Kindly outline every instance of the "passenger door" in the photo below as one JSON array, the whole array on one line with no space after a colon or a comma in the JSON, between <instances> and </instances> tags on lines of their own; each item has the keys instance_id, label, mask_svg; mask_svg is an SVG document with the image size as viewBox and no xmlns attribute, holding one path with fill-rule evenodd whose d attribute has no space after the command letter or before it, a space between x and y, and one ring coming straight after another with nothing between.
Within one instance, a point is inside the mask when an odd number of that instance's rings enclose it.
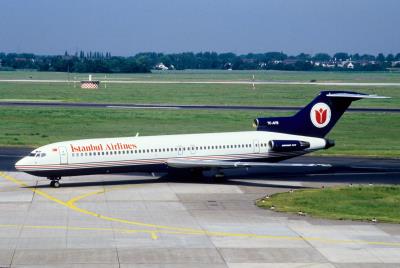
<instances>
[{"instance_id":1,"label":"passenger door","mask_svg":"<svg viewBox=\"0 0 400 268\"><path fill-rule=\"evenodd\" d=\"M60 164L68 164L68 155L67 151L65 147L61 147L57 148L59 149L60 160Z\"/></svg>"}]
</instances>

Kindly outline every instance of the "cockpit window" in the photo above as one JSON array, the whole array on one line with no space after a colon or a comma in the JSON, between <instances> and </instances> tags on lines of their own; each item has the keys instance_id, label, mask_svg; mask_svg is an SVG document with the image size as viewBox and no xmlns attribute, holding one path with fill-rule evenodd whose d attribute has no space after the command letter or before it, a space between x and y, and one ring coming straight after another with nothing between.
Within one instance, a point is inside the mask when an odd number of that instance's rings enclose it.
<instances>
[{"instance_id":1,"label":"cockpit window","mask_svg":"<svg viewBox=\"0 0 400 268\"><path fill-rule=\"evenodd\" d=\"M41 153L40 156L41 157L45 157L47 155L45 153Z\"/></svg>"},{"instance_id":2,"label":"cockpit window","mask_svg":"<svg viewBox=\"0 0 400 268\"><path fill-rule=\"evenodd\" d=\"M27 156L32 157L34 157L36 154L36 152L32 152Z\"/></svg>"}]
</instances>

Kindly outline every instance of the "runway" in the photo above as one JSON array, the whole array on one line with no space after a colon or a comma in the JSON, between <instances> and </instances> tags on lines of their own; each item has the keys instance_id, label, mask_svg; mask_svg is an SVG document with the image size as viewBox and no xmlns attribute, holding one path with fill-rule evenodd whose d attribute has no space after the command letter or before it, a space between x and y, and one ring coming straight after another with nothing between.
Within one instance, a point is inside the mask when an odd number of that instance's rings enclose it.
<instances>
[{"instance_id":1,"label":"runway","mask_svg":"<svg viewBox=\"0 0 400 268\"><path fill-rule=\"evenodd\" d=\"M15 171L13 165L19 158L27 154L31 149L0 148L0 267L36 266L63 267L74 265L80 267L293 267L400 267L400 225L392 224L344 221L331 221L274 212L257 208L253 202L265 195L292 189L364 183L400 183L400 160L386 159L324 157L302 157L291 160L295 162L331 163L332 168L260 169L241 169L228 172L225 180L211 183L202 179L178 179L158 174L154 177L146 174L127 174L87 176L63 178L61 189L49 188L47 180Z\"/></svg>"},{"instance_id":2,"label":"runway","mask_svg":"<svg viewBox=\"0 0 400 268\"><path fill-rule=\"evenodd\" d=\"M354 86L358 87L369 86L400 86L400 82L365 82L361 83L357 82L328 82L324 81L318 82L296 81L279 81L249 80L210 80L206 81L202 80L198 81L194 80L100 80L101 83L114 84L228 84L257 85L308 85L331 86ZM77 80L57 79L0 79L0 83L7 83L73 83L77 83L81 82Z\"/></svg>"},{"instance_id":3,"label":"runway","mask_svg":"<svg viewBox=\"0 0 400 268\"><path fill-rule=\"evenodd\" d=\"M132 109L176 109L199 110L262 110L285 111L298 111L304 107L288 106L245 106L211 105L183 105L161 104L137 104L105 103L66 102L36 101L0 101L0 107L25 107L56 107L79 108L87 108ZM400 112L400 108L349 108L346 112L375 112L398 113Z\"/></svg>"}]
</instances>

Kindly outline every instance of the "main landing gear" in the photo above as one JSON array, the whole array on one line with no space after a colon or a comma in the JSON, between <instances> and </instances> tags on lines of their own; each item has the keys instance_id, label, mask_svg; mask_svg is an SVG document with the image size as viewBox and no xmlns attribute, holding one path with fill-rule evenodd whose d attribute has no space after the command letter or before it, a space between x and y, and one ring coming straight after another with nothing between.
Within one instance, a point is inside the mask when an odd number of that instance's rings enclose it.
<instances>
[{"instance_id":1,"label":"main landing gear","mask_svg":"<svg viewBox=\"0 0 400 268\"><path fill-rule=\"evenodd\" d=\"M54 188L58 188L60 187L60 183L59 180L61 180L61 177L48 177L47 179L51 180L50 185L50 186Z\"/></svg>"}]
</instances>

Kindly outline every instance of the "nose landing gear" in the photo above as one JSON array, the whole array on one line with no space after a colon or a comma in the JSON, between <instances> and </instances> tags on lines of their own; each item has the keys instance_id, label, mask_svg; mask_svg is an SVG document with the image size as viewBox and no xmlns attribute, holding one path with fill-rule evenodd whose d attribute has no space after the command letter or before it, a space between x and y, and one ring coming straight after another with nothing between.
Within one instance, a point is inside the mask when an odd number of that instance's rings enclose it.
<instances>
[{"instance_id":1,"label":"nose landing gear","mask_svg":"<svg viewBox=\"0 0 400 268\"><path fill-rule=\"evenodd\" d=\"M59 181L60 179L61 181L61 177L48 177L47 180L48 178L51 182L50 181L50 186L54 188L59 188L61 185Z\"/></svg>"}]
</instances>

